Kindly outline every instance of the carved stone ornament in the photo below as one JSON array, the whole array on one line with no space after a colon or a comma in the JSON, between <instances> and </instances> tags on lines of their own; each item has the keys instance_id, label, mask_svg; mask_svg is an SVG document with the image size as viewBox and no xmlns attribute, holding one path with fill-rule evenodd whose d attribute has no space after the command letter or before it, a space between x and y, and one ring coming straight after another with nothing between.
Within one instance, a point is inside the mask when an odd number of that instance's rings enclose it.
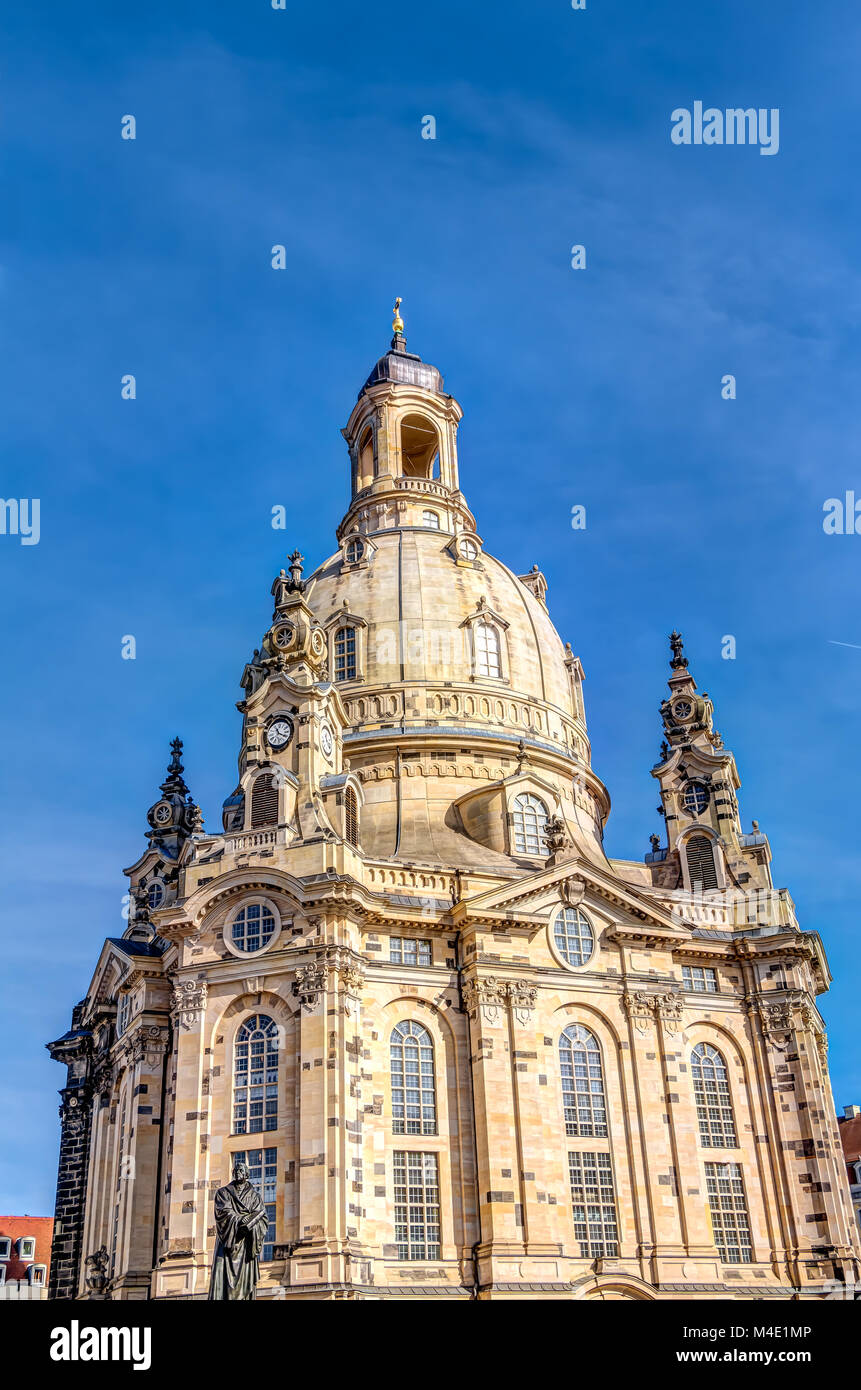
<instances>
[{"instance_id":1,"label":"carved stone ornament","mask_svg":"<svg viewBox=\"0 0 861 1390\"><path fill-rule=\"evenodd\" d=\"M143 1061L149 1067L154 1068L158 1067L167 1048L168 1031L155 1025L141 1025L122 1040L122 1049L128 1065Z\"/></svg>"},{"instance_id":2,"label":"carved stone ornament","mask_svg":"<svg viewBox=\"0 0 861 1390\"><path fill-rule=\"evenodd\" d=\"M85 1265L85 1278L88 1291L95 1294L103 1294L108 1286L108 1266L109 1258L106 1246L102 1245L97 1251L86 1256Z\"/></svg>"},{"instance_id":3,"label":"carved stone ornament","mask_svg":"<svg viewBox=\"0 0 861 1390\"><path fill-rule=\"evenodd\" d=\"M645 991L626 991L623 997L624 1005L631 1020L638 1032L645 1034L654 1019L654 996Z\"/></svg>"},{"instance_id":4,"label":"carved stone ornament","mask_svg":"<svg viewBox=\"0 0 861 1390\"><path fill-rule=\"evenodd\" d=\"M90 1096L85 1092L80 1092L66 1097L59 1111L63 1132L71 1138L79 1137L84 1132L91 1101Z\"/></svg>"},{"instance_id":5,"label":"carved stone ornament","mask_svg":"<svg viewBox=\"0 0 861 1390\"><path fill-rule=\"evenodd\" d=\"M205 981L186 980L178 983L173 990L171 1001L172 1014L177 1025L185 1031L189 1031L201 1021L207 1000L207 985Z\"/></svg>"},{"instance_id":6,"label":"carved stone ornament","mask_svg":"<svg viewBox=\"0 0 861 1390\"><path fill-rule=\"evenodd\" d=\"M758 1008L764 1037L775 1047L783 1051L788 1045L793 1025L793 1013L791 1001L787 999L772 1003L759 1001Z\"/></svg>"},{"instance_id":7,"label":"carved stone ornament","mask_svg":"<svg viewBox=\"0 0 861 1390\"><path fill-rule=\"evenodd\" d=\"M464 1001L470 1017L475 1017L480 1013L482 1020L493 1026L500 1022L500 1015L504 1011L507 989L505 984L492 976L474 980L467 980L464 985Z\"/></svg>"},{"instance_id":8,"label":"carved stone ornament","mask_svg":"<svg viewBox=\"0 0 861 1390\"><path fill-rule=\"evenodd\" d=\"M95 1095L104 1095L112 1090L117 1073L114 1063L108 1058L104 1058L95 1066L92 1076L92 1088Z\"/></svg>"},{"instance_id":9,"label":"carved stone ornament","mask_svg":"<svg viewBox=\"0 0 861 1390\"><path fill-rule=\"evenodd\" d=\"M568 907L578 907L583 901L586 889L585 881L573 875L561 882L559 886L559 893L561 901Z\"/></svg>"},{"instance_id":10,"label":"carved stone ornament","mask_svg":"<svg viewBox=\"0 0 861 1390\"><path fill-rule=\"evenodd\" d=\"M564 821L559 817L554 815L547 818L545 826L545 840L549 854L555 854L568 847L569 841Z\"/></svg>"},{"instance_id":11,"label":"carved stone ornament","mask_svg":"<svg viewBox=\"0 0 861 1390\"><path fill-rule=\"evenodd\" d=\"M683 1002L681 996L673 993L666 993L655 997L654 1008L657 1015L661 1020L668 1034L674 1034L682 1027Z\"/></svg>"},{"instance_id":12,"label":"carved stone ornament","mask_svg":"<svg viewBox=\"0 0 861 1390\"><path fill-rule=\"evenodd\" d=\"M324 960L297 968L294 986L294 991L304 1012L309 1013L315 1009L325 992L330 967Z\"/></svg>"},{"instance_id":13,"label":"carved stone ornament","mask_svg":"<svg viewBox=\"0 0 861 1390\"><path fill-rule=\"evenodd\" d=\"M519 980L509 984L507 990L511 1008L517 1021L524 1025L529 1023L536 1003L537 995L537 988L526 981Z\"/></svg>"}]
</instances>

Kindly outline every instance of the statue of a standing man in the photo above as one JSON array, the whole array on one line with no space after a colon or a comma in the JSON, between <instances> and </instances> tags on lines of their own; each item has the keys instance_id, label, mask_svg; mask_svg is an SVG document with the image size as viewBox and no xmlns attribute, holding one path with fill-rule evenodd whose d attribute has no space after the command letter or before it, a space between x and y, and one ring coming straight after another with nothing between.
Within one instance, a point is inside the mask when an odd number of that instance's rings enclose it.
<instances>
[{"instance_id":1,"label":"statue of a standing man","mask_svg":"<svg viewBox=\"0 0 861 1390\"><path fill-rule=\"evenodd\" d=\"M259 1273L259 1260L268 1227L268 1218L261 1198L249 1181L248 1168L243 1162L237 1162L233 1169L232 1182L218 1189L215 1196L214 1207L217 1241L211 1272L209 1300L254 1300Z\"/></svg>"}]
</instances>

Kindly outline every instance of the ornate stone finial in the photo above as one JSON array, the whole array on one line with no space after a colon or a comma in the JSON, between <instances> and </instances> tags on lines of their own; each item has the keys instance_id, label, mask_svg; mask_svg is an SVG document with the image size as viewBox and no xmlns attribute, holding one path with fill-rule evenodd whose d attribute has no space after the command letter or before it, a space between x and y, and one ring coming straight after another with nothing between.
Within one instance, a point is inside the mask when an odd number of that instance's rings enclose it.
<instances>
[{"instance_id":1,"label":"ornate stone finial","mask_svg":"<svg viewBox=\"0 0 861 1390\"><path fill-rule=\"evenodd\" d=\"M303 578L303 566L304 558L297 549L289 556L290 566L290 578L286 586L288 592L304 593L306 587Z\"/></svg>"},{"instance_id":2,"label":"ornate stone finial","mask_svg":"<svg viewBox=\"0 0 861 1390\"><path fill-rule=\"evenodd\" d=\"M752 822L752 829L753 833L759 833L759 822L755 818Z\"/></svg>"},{"instance_id":3,"label":"ornate stone finial","mask_svg":"<svg viewBox=\"0 0 861 1390\"><path fill-rule=\"evenodd\" d=\"M661 744L660 753L662 761L666 761L670 752L669 746L666 740L663 740Z\"/></svg>"},{"instance_id":4,"label":"ornate stone finial","mask_svg":"<svg viewBox=\"0 0 861 1390\"><path fill-rule=\"evenodd\" d=\"M404 322L399 312L402 301L402 297L397 297L395 303L393 314L392 328L395 335L402 335L404 331Z\"/></svg>"},{"instance_id":5,"label":"ornate stone finial","mask_svg":"<svg viewBox=\"0 0 861 1390\"><path fill-rule=\"evenodd\" d=\"M568 838L564 821L560 816L552 815L546 819L544 836L549 855L559 854L568 844Z\"/></svg>"},{"instance_id":6,"label":"ornate stone finial","mask_svg":"<svg viewBox=\"0 0 861 1390\"><path fill-rule=\"evenodd\" d=\"M680 633L675 629L671 634L669 639L673 655L670 663L672 670L687 669L688 665L688 658L684 655L683 640Z\"/></svg>"},{"instance_id":7,"label":"ornate stone finial","mask_svg":"<svg viewBox=\"0 0 861 1390\"><path fill-rule=\"evenodd\" d=\"M660 837L656 834L650 834L650 841L652 853L657 853L660 847Z\"/></svg>"}]
</instances>

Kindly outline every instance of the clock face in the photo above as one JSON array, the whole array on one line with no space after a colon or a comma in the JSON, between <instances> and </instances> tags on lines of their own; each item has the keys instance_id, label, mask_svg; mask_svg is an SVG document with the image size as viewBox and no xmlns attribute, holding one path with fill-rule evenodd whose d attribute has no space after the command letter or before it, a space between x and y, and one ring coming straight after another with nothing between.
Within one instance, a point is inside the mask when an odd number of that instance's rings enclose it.
<instances>
[{"instance_id":1,"label":"clock face","mask_svg":"<svg viewBox=\"0 0 861 1390\"><path fill-rule=\"evenodd\" d=\"M293 726L291 720L284 716L278 716L269 726L266 732L266 740L273 749L280 749L288 745L293 735Z\"/></svg>"},{"instance_id":2,"label":"clock face","mask_svg":"<svg viewBox=\"0 0 861 1390\"><path fill-rule=\"evenodd\" d=\"M321 729L321 746L326 758L331 757L334 745L334 740L332 732L328 725L324 724Z\"/></svg>"}]
</instances>

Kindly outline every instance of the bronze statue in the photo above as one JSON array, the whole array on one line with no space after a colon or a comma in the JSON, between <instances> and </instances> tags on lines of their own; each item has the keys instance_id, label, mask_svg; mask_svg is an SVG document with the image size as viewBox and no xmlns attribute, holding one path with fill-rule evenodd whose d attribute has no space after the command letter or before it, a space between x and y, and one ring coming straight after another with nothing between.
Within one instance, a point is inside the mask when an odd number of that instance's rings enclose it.
<instances>
[{"instance_id":1,"label":"bronze statue","mask_svg":"<svg viewBox=\"0 0 861 1390\"><path fill-rule=\"evenodd\" d=\"M259 1273L259 1260L268 1227L268 1218L261 1198L249 1181L248 1168L243 1162L237 1162L233 1169L232 1182L218 1189L215 1195L214 1210L217 1240L211 1272L209 1299L235 1301L255 1299Z\"/></svg>"}]
</instances>

